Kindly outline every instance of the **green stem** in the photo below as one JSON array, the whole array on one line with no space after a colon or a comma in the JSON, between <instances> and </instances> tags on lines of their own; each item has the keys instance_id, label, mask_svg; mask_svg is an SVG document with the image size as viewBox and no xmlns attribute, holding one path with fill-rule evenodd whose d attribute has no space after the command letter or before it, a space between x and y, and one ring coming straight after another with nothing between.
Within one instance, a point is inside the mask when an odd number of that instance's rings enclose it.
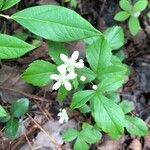
<instances>
[{"instance_id":1,"label":"green stem","mask_svg":"<svg viewBox=\"0 0 150 150\"><path fill-rule=\"evenodd\" d=\"M0 17L3 17L7 19L11 19L11 17L7 15L0 14Z\"/></svg>"}]
</instances>

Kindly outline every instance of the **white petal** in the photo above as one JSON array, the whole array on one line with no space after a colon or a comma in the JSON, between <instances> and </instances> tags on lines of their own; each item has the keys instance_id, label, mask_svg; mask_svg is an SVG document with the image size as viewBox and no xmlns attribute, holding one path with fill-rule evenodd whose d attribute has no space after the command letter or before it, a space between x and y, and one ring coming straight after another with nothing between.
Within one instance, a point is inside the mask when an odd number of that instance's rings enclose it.
<instances>
[{"instance_id":1,"label":"white petal","mask_svg":"<svg viewBox=\"0 0 150 150\"><path fill-rule=\"evenodd\" d=\"M56 115L60 117L62 116L62 112L60 112Z\"/></svg>"},{"instance_id":2,"label":"white petal","mask_svg":"<svg viewBox=\"0 0 150 150\"><path fill-rule=\"evenodd\" d=\"M73 71L75 70L71 71L67 76L67 79L71 80L76 78L77 76L77 74Z\"/></svg>"},{"instance_id":3,"label":"white petal","mask_svg":"<svg viewBox=\"0 0 150 150\"><path fill-rule=\"evenodd\" d=\"M68 56L67 56L64 54L60 54L60 57L63 62L68 62L68 58L69 60Z\"/></svg>"},{"instance_id":4,"label":"white petal","mask_svg":"<svg viewBox=\"0 0 150 150\"><path fill-rule=\"evenodd\" d=\"M66 109L62 109L62 111L61 109L62 113L66 114Z\"/></svg>"},{"instance_id":5,"label":"white petal","mask_svg":"<svg viewBox=\"0 0 150 150\"><path fill-rule=\"evenodd\" d=\"M77 60L79 56L79 52L78 51L74 51L71 57L71 60L76 61Z\"/></svg>"},{"instance_id":6,"label":"white petal","mask_svg":"<svg viewBox=\"0 0 150 150\"><path fill-rule=\"evenodd\" d=\"M58 80L59 79L59 75L55 74L52 74L50 77L50 79L54 80Z\"/></svg>"},{"instance_id":7,"label":"white petal","mask_svg":"<svg viewBox=\"0 0 150 150\"><path fill-rule=\"evenodd\" d=\"M74 64L76 68L83 68L84 67L84 63L82 62L78 62Z\"/></svg>"},{"instance_id":8,"label":"white petal","mask_svg":"<svg viewBox=\"0 0 150 150\"><path fill-rule=\"evenodd\" d=\"M64 122L64 118L62 117L60 117L59 122L61 124L65 123Z\"/></svg>"},{"instance_id":9,"label":"white petal","mask_svg":"<svg viewBox=\"0 0 150 150\"><path fill-rule=\"evenodd\" d=\"M63 64L59 66L58 65L57 70L61 73L59 74L65 75L66 73L66 66L67 65Z\"/></svg>"},{"instance_id":10,"label":"white petal","mask_svg":"<svg viewBox=\"0 0 150 150\"><path fill-rule=\"evenodd\" d=\"M52 89L54 90L58 90L60 88L61 84L60 82L56 82L53 86Z\"/></svg>"},{"instance_id":11,"label":"white petal","mask_svg":"<svg viewBox=\"0 0 150 150\"><path fill-rule=\"evenodd\" d=\"M64 121L67 122L68 122L69 118L67 114L64 116Z\"/></svg>"},{"instance_id":12,"label":"white petal","mask_svg":"<svg viewBox=\"0 0 150 150\"><path fill-rule=\"evenodd\" d=\"M70 82L66 81L63 83L66 89L66 90L70 91L72 88L72 86Z\"/></svg>"}]
</instances>

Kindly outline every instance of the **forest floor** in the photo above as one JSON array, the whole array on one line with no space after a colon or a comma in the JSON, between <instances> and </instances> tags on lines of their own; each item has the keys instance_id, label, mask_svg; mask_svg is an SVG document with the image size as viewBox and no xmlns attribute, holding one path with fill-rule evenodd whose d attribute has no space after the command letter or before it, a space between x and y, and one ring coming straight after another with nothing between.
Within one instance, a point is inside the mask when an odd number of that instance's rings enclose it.
<instances>
[{"instance_id":1,"label":"forest floor","mask_svg":"<svg viewBox=\"0 0 150 150\"><path fill-rule=\"evenodd\" d=\"M29 149L38 150L55 150L54 145L50 140L51 136L59 143L63 145L63 150L71 150L70 145L63 143L60 134L67 128L78 126L81 121L88 119L88 116L84 116L75 111L69 114L70 121L63 125L59 125L57 115L59 108L69 105L69 99L62 104L58 103L55 99L56 93L52 91L50 87L39 88L31 86L20 79L20 75L31 62L37 59L48 59L48 55L47 51L48 47L46 41L42 39L37 39L41 41L40 46L35 51L31 52L23 57L16 60L3 61L1 62L0 77L0 103L7 107L12 103L12 100L22 97L28 97L31 102L29 113L21 120L21 132L17 139L11 141L0 132L0 150L31 150ZM141 30L135 37L131 36L127 27L127 23L120 24L113 19L114 16L119 9L118 0L77 0L78 4L75 10L82 16L90 22L97 28L102 31L116 24L120 25L124 28L126 39L126 45L122 48L125 52L125 58L124 62L130 66L131 73L127 82L121 90L121 98L127 100L134 102L135 106L135 110L134 113L139 116L150 125L150 19L146 15L149 10L145 10L140 16ZM91 145L91 150L150 150L150 135L140 138L125 134L120 140L112 140L106 135L104 135L101 141L95 145ZM4 19L0 19L0 29L1 33L6 33L10 35L13 35L17 33L27 33L26 41L37 42L36 38L33 40L30 33L14 22ZM43 4L54 4L69 7L69 5L61 0L24 0L16 6L4 12L6 14L10 15L19 10L21 10L28 7ZM84 46L81 40L80 42L73 42L68 44L71 51L78 50L84 55Z\"/></svg>"}]
</instances>

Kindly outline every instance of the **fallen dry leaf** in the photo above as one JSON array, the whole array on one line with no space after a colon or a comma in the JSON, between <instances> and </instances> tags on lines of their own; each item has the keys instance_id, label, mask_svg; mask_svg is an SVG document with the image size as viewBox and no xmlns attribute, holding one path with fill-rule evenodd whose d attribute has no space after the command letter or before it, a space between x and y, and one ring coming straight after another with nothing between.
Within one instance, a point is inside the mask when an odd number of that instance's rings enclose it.
<instances>
[{"instance_id":1,"label":"fallen dry leaf","mask_svg":"<svg viewBox=\"0 0 150 150\"><path fill-rule=\"evenodd\" d=\"M0 70L0 95L3 101L5 102L12 103L13 100L18 100L16 99L21 98L25 96L23 95L18 92L18 93L11 90L21 91L29 93L32 93L33 91L33 87L27 84L22 80L20 76L21 76L19 69L14 68L16 67L12 67L4 65L3 65L1 69Z\"/></svg>"},{"instance_id":2,"label":"fallen dry leaf","mask_svg":"<svg viewBox=\"0 0 150 150\"><path fill-rule=\"evenodd\" d=\"M130 150L142 150L142 146L141 142L137 139L134 139L131 143L128 148Z\"/></svg>"}]
</instances>

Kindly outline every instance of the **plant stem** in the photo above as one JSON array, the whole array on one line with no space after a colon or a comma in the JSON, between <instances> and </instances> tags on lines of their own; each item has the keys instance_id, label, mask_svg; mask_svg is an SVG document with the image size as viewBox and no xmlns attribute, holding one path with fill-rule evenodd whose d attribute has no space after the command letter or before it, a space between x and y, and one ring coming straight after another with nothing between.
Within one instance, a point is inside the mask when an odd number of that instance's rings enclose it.
<instances>
[{"instance_id":1,"label":"plant stem","mask_svg":"<svg viewBox=\"0 0 150 150\"><path fill-rule=\"evenodd\" d=\"M0 14L0 17L3 17L7 19L11 19L12 18L8 15Z\"/></svg>"}]
</instances>

